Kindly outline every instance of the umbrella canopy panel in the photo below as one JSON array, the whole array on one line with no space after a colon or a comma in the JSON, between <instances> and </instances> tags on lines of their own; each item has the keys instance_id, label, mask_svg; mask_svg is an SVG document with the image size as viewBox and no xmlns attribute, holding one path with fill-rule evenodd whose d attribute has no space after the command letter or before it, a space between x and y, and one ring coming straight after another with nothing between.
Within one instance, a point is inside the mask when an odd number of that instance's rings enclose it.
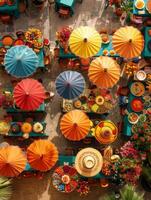
<instances>
[{"instance_id":1,"label":"umbrella canopy panel","mask_svg":"<svg viewBox=\"0 0 151 200\"><path fill-rule=\"evenodd\" d=\"M144 45L144 38L140 31L138 29L131 26L125 26L127 27L122 27L115 32L112 38L112 42L114 50L122 57L129 59L134 58L140 56L142 51L143 51Z\"/></svg>"},{"instance_id":2,"label":"umbrella canopy panel","mask_svg":"<svg viewBox=\"0 0 151 200\"><path fill-rule=\"evenodd\" d=\"M24 154L20 148L16 146L8 146L0 148L0 175L2 176L11 177L15 177L19 175L25 168L27 162L26 158Z\"/></svg>"},{"instance_id":3,"label":"umbrella canopy panel","mask_svg":"<svg viewBox=\"0 0 151 200\"><path fill-rule=\"evenodd\" d=\"M24 79L15 86L13 96L14 94L14 100L17 106L23 110L27 110L29 111L38 109L39 107L43 102L45 98L45 90L41 83L36 80L32 79Z\"/></svg>"},{"instance_id":4,"label":"umbrella canopy panel","mask_svg":"<svg viewBox=\"0 0 151 200\"><path fill-rule=\"evenodd\" d=\"M10 48L7 52L5 56L4 61L5 70L10 74L15 77L20 78L28 77L29 76L35 72L38 66L38 57L34 51L30 48L26 46L22 45L20 46L15 46Z\"/></svg>"},{"instance_id":5,"label":"umbrella canopy panel","mask_svg":"<svg viewBox=\"0 0 151 200\"><path fill-rule=\"evenodd\" d=\"M67 71L63 72L57 77L56 82L56 89L58 94L62 97L66 99L73 99L77 97L83 92L85 85L85 81L82 75L79 73L75 71Z\"/></svg>"},{"instance_id":6,"label":"umbrella canopy panel","mask_svg":"<svg viewBox=\"0 0 151 200\"><path fill-rule=\"evenodd\" d=\"M55 145L49 141L47 140L37 140L30 144L30 145L27 149L27 157L28 161L32 168L33 168L40 171L47 171L51 169L56 163L58 159L58 151Z\"/></svg>"},{"instance_id":7,"label":"umbrella canopy panel","mask_svg":"<svg viewBox=\"0 0 151 200\"><path fill-rule=\"evenodd\" d=\"M63 135L68 139L74 141L78 141L85 138L88 133L89 133L90 129L90 121L86 114L83 112L79 110L74 110L65 114L61 119L60 125L60 129Z\"/></svg>"},{"instance_id":8,"label":"umbrella canopy panel","mask_svg":"<svg viewBox=\"0 0 151 200\"><path fill-rule=\"evenodd\" d=\"M87 26L83 26L76 29L72 32L70 36L69 41L70 50L76 55L82 58L87 58L93 56L98 53L101 47L102 42L100 34L94 29Z\"/></svg>"},{"instance_id":9,"label":"umbrella canopy panel","mask_svg":"<svg viewBox=\"0 0 151 200\"><path fill-rule=\"evenodd\" d=\"M111 88L116 84L120 77L120 68L116 61L112 58L103 56L101 56L92 61L90 65L88 74L90 81L98 87L103 88Z\"/></svg>"}]
</instances>

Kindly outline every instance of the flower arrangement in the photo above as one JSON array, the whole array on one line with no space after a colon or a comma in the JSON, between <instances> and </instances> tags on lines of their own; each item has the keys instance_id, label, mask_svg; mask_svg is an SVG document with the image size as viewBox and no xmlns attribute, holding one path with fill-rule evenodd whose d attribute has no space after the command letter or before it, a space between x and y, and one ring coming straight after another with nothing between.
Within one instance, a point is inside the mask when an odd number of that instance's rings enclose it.
<instances>
[{"instance_id":1,"label":"flower arrangement","mask_svg":"<svg viewBox=\"0 0 151 200\"><path fill-rule=\"evenodd\" d=\"M57 41L62 48L64 48L65 51L68 51L68 41L71 33L73 29L71 27L67 26L64 27L60 30L56 32L56 37Z\"/></svg>"},{"instance_id":2,"label":"flower arrangement","mask_svg":"<svg viewBox=\"0 0 151 200\"><path fill-rule=\"evenodd\" d=\"M142 161L146 160L147 154L147 153L151 152L151 133L150 135L151 131L151 120L149 115L146 115L147 117L145 121L146 122L142 122L140 121L132 127L133 135L131 138L131 140L135 148L136 149L138 150Z\"/></svg>"},{"instance_id":3,"label":"flower arrangement","mask_svg":"<svg viewBox=\"0 0 151 200\"><path fill-rule=\"evenodd\" d=\"M141 174L142 170L142 165L139 153L137 149L136 150L132 142L129 141L123 145L120 150L120 153L121 157L119 161L114 165L114 169L117 175L118 173L119 175L119 180L120 178L125 182L126 182L130 183L134 185L136 184Z\"/></svg>"},{"instance_id":4,"label":"flower arrangement","mask_svg":"<svg viewBox=\"0 0 151 200\"><path fill-rule=\"evenodd\" d=\"M81 181L83 180L79 181L78 185L79 183L78 187L77 192L80 193L80 196L84 195L88 195L88 194L90 190L90 188L87 181Z\"/></svg>"}]
</instances>

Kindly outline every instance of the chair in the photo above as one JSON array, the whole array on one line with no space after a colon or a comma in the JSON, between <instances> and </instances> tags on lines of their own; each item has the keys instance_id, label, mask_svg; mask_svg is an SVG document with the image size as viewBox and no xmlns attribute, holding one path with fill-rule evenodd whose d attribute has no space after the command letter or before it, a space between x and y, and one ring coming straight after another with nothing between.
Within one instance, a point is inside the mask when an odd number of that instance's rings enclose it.
<instances>
[{"instance_id":1,"label":"chair","mask_svg":"<svg viewBox=\"0 0 151 200\"><path fill-rule=\"evenodd\" d=\"M12 20L11 21L11 16L6 14L2 15L0 16L2 17L0 17L3 24L10 24Z\"/></svg>"}]
</instances>

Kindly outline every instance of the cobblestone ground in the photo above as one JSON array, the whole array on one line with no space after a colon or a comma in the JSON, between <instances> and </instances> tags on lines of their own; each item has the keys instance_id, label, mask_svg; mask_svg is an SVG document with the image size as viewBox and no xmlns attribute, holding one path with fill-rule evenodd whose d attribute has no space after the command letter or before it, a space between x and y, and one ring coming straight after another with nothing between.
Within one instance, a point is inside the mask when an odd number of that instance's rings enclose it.
<instances>
[{"instance_id":1,"label":"cobblestone ground","mask_svg":"<svg viewBox=\"0 0 151 200\"><path fill-rule=\"evenodd\" d=\"M51 47L53 50L55 43L55 34L57 30L61 27L65 25L69 25L73 27L77 27L81 25L88 25L93 26L99 31L103 26L111 30L120 26L117 19L113 15L113 11L110 7L106 12L104 12L105 0L84 0L82 4L76 4L75 12L74 16L69 19L60 19L54 10L54 6L50 6L46 4L43 12L38 12L31 4L26 12L26 13L21 14L20 19L14 20L13 24L9 26L0 24L0 34L14 33L18 30L25 30L29 27L36 27L40 29L43 33L44 37L51 39ZM69 195L61 194L53 189L51 185L50 174L51 173L47 173L42 181L35 178L17 179L13 183L13 187L14 191L11 200L56 200L60 199L64 200L69 199L74 200L81 199L77 193L73 193ZM61 136L58 130L58 122L61 114L60 109L61 98L56 94L53 102L47 105L47 110L46 123L47 121L46 133L49 134L49 138L56 144L61 153L67 146L71 146L72 144L68 142ZM62 71L54 60L52 65L47 73L38 73L33 77L38 78L42 78L45 86L47 90L55 91L54 85L54 81L57 75ZM83 197L82 199L92 200L93 199L97 200L101 200L104 193L108 191L93 187L88 197ZM0 73L0 82L2 82L4 86L9 87L11 77L1 70ZM118 107L110 113L110 117L114 122L119 121L119 117L115 119L114 113L118 113ZM1 111L0 118L6 112Z\"/></svg>"}]
</instances>

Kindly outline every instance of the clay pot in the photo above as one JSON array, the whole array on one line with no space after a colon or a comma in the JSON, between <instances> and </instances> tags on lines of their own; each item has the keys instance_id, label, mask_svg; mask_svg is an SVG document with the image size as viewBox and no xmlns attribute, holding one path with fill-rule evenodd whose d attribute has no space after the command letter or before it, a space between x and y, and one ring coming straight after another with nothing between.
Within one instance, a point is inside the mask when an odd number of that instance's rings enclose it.
<instances>
[{"instance_id":1,"label":"clay pot","mask_svg":"<svg viewBox=\"0 0 151 200\"><path fill-rule=\"evenodd\" d=\"M123 12L121 8L119 7L120 8L116 8L115 13L117 16L121 16Z\"/></svg>"}]
</instances>

